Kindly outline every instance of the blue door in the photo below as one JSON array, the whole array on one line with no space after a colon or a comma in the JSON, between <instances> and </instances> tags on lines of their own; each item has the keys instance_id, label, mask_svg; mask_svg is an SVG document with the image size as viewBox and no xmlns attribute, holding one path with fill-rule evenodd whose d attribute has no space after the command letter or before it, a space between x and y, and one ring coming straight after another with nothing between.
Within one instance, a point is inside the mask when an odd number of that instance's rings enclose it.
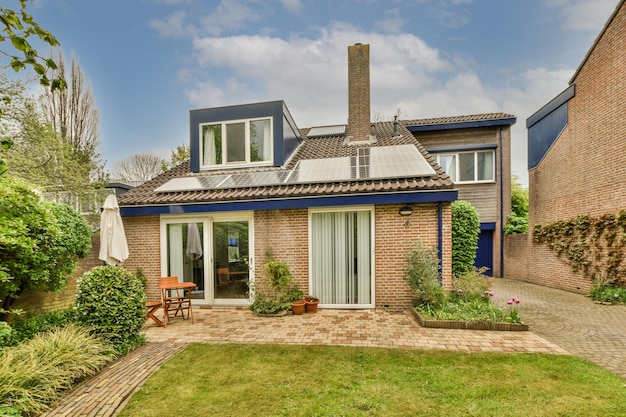
<instances>
[{"instance_id":1,"label":"blue door","mask_svg":"<svg viewBox=\"0 0 626 417\"><path fill-rule=\"evenodd\" d=\"M485 267L489 268L485 271L485 275L492 276L493 270L493 237L494 229L483 229L483 225L481 225L481 230L479 236L477 254L476 252L475 263L476 268Z\"/></svg>"}]
</instances>

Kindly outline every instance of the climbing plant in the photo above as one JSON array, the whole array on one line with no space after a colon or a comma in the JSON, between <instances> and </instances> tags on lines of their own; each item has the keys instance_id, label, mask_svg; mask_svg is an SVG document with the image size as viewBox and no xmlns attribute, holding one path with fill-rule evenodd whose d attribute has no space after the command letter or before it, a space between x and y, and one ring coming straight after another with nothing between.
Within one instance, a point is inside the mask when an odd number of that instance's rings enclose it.
<instances>
[{"instance_id":1,"label":"climbing plant","mask_svg":"<svg viewBox=\"0 0 626 417\"><path fill-rule=\"evenodd\" d=\"M596 280L601 280L605 283L613 285L626 286L626 264L624 260L626 256L626 209L616 214L606 214L596 217L583 215L567 220L561 220L543 225L534 225L533 238L534 243L546 245L569 264L573 272L582 273L585 277Z\"/></svg>"}]
</instances>

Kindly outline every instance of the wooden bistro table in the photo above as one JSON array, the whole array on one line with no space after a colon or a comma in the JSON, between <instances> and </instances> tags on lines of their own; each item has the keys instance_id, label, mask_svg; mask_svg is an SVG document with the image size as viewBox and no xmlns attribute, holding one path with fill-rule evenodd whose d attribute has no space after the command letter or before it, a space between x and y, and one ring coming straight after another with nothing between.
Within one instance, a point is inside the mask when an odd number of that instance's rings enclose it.
<instances>
[{"instance_id":1,"label":"wooden bistro table","mask_svg":"<svg viewBox=\"0 0 626 417\"><path fill-rule=\"evenodd\" d=\"M167 326L168 317L167 316L168 314L165 308L165 295L166 291L175 290L182 290L183 294L188 291L189 295L188 297L189 301L189 315L191 316L192 324L194 323L193 309L191 303L191 290L198 286L194 282L188 281L184 281L170 284L160 284L160 288L162 292L163 314L164 319L163 320L164 326ZM184 319L184 313L183 316Z\"/></svg>"}]
</instances>

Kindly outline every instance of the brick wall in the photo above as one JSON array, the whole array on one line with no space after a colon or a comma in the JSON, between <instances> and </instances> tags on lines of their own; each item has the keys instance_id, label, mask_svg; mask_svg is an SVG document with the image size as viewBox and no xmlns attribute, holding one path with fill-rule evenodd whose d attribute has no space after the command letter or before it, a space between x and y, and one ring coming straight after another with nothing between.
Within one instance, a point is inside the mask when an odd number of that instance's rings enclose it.
<instances>
[{"instance_id":1,"label":"brick wall","mask_svg":"<svg viewBox=\"0 0 626 417\"><path fill-rule=\"evenodd\" d=\"M410 308L412 304L412 297L409 285L405 279L406 265L404 254L412 250L417 240L421 240L426 246L436 246L438 241L438 207L435 203L426 205L413 205L413 215L405 217L399 216L400 205L376 206L376 244L376 307L397 311ZM444 242L442 267L443 283L445 288L451 288L451 213L450 204L445 204L443 213L444 223L443 238Z\"/></svg>"},{"instance_id":2,"label":"brick wall","mask_svg":"<svg viewBox=\"0 0 626 417\"><path fill-rule=\"evenodd\" d=\"M513 278L526 281L528 280L529 234L516 234L514 235L509 235L504 238L505 251L504 276L508 278Z\"/></svg>"},{"instance_id":3,"label":"brick wall","mask_svg":"<svg viewBox=\"0 0 626 417\"><path fill-rule=\"evenodd\" d=\"M77 279L84 273L96 266L103 265L103 261L98 259L100 244L100 236L95 234L92 238L92 247L87 257L79 260L77 268L73 275L69 278L66 286L61 292L49 292L35 291L25 293L21 298L16 301L14 308L19 309L23 309L30 314L37 314L49 311L61 310L70 307L74 304L77 284Z\"/></svg>"},{"instance_id":4,"label":"brick wall","mask_svg":"<svg viewBox=\"0 0 626 417\"><path fill-rule=\"evenodd\" d=\"M575 96L568 102L568 124L562 133L537 167L529 172L529 227L562 219L569 219L579 215L599 216L626 208L626 103L626 48L624 42L626 38L626 7L623 5L598 42L575 78L576 90ZM590 278L574 273L543 246L533 245L529 260L529 277L531 281L580 292L591 286Z\"/></svg>"},{"instance_id":5,"label":"brick wall","mask_svg":"<svg viewBox=\"0 0 626 417\"><path fill-rule=\"evenodd\" d=\"M369 53L369 45L356 44L348 47L348 130L347 134L351 136L351 140L359 141L369 140L371 132L370 97L370 76Z\"/></svg>"},{"instance_id":6,"label":"brick wall","mask_svg":"<svg viewBox=\"0 0 626 417\"><path fill-rule=\"evenodd\" d=\"M422 239L426 244L437 245L438 209L437 204L413 205L413 214L408 217L401 217L398 213L400 205L376 206L375 211L376 227L375 231L376 259L376 307L399 311L411 307L411 292L404 278L404 253L411 249L416 239ZM308 246L308 209L291 209L254 212L254 234L255 242L253 263L255 267L257 285L263 286L264 277L262 266L265 261L265 251L272 246L274 257L288 263L295 281L303 291L307 292L309 283ZM148 280L148 297L158 298L158 280L160 276L159 217L155 216L124 217L124 223L129 244L130 256L124 265L131 271L141 267ZM443 204L444 229L443 268L444 285L449 289L451 281L451 249L450 204Z\"/></svg>"},{"instance_id":7,"label":"brick wall","mask_svg":"<svg viewBox=\"0 0 626 417\"><path fill-rule=\"evenodd\" d=\"M124 217L123 220L129 248L129 257L124 265L129 271L134 272L140 267L147 279L146 293L148 300L156 300L160 299L160 292L158 288L161 275L160 240L160 221L159 216L136 216L131 217Z\"/></svg>"}]
</instances>

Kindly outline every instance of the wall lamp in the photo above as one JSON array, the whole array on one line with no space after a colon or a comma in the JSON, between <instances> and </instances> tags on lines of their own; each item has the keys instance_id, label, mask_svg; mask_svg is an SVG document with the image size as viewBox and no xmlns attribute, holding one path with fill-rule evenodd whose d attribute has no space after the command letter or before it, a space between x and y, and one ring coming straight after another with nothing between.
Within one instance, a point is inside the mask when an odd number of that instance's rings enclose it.
<instances>
[{"instance_id":1,"label":"wall lamp","mask_svg":"<svg viewBox=\"0 0 626 417\"><path fill-rule=\"evenodd\" d=\"M413 210L411 206L407 205L405 205L399 209L399 215L404 216L409 216L413 214Z\"/></svg>"}]
</instances>

